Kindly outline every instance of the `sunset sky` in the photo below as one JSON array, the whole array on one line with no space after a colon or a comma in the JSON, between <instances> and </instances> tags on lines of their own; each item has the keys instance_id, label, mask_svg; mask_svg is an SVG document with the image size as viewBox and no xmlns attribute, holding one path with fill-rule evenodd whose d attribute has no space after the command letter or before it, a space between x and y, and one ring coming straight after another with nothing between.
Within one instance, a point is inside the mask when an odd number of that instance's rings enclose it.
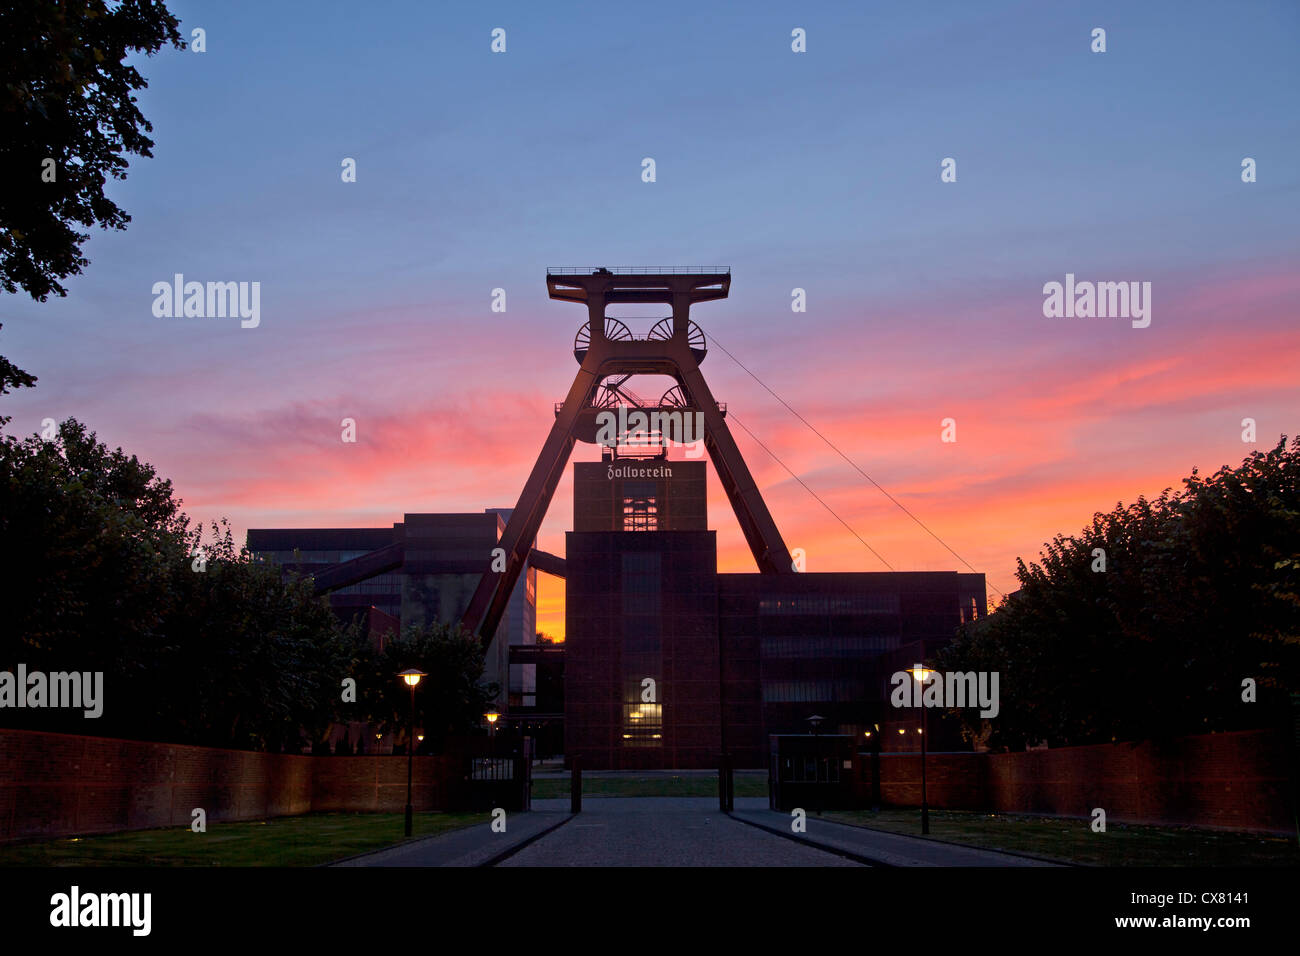
<instances>
[{"instance_id":1,"label":"sunset sky","mask_svg":"<svg viewBox=\"0 0 1300 956\"><path fill-rule=\"evenodd\" d=\"M458 512L513 505L577 368L570 350L583 310L545 298L546 265L731 265L731 298L695 308L697 322L988 578L991 596L1015 589L1015 560L1116 505L1240 459L1300 430L1300 56L1300 7L1293 3L742 4L711 12L707 4L389 4L386 20L327 2L308 17L260 3L170 3L185 32L205 28L207 53L167 51L140 65L151 86L139 98L157 146L109 194L133 216L126 232L96 233L64 300L0 296L0 352L40 378L37 387L4 398L12 434L71 416L171 477L190 517L249 527L389 526L406 512ZM896 569L954 570L956 560L850 468L717 347L702 366L716 396ZM789 547L806 550L809 572L885 568L739 427L733 432ZM261 325L244 330L237 319L154 317L152 285L179 272L188 280L261 282ZM1142 330L1121 318L1044 318L1044 282L1150 281L1153 320ZM716 480L709 491L722 571L755 568ZM540 546L562 554L573 503L566 479L541 530ZM562 586L543 580L538 628L562 633ZM646 306L627 324L642 335L665 310ZM340 442L342 418L357 420L357 444ZM1107 30L1107 52L1090 52L1092 28ZM943 158L956 159L957 182L940 183ZM793 28L807 30L807 53L790 51ZM942 419L956 419L957 442L940 442ZM1258 182L1242 183L1242 158L1256 160ZM356 159L357 182L340 181L343 158ZM791 312L793 288L807 290L807 312ZM506 53L489 51L495 27L506 29ZM657 182L641 182L642 158L655 159ZM490 311L495 287L507 290L507 312ZM1258 443L1241 441L1245 417L1257 421ZM579 445L574 460L597 460L596 447Z\"/></svg>"}]
</instances>

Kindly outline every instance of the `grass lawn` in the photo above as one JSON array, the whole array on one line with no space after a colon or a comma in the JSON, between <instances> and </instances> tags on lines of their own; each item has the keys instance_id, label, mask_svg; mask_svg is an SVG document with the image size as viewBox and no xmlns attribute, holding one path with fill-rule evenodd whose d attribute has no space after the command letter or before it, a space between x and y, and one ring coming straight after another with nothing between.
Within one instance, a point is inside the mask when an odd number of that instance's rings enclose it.
<instances>
[{"instance_id":1,"label":"grass lawn","mask_svg":"<svg viewBox=\"0 0 1300 956\"><path fill-rule=\"evenodd\" d=\"M1296 839L1181 827L1140 826L1108 823L1106 833L1093 833L1088 820L1072 820L1034 816L931 810L930 815L930 836L935 839L1089 865L1134 866L1217 866L1300 865ZM828 811L820 815L825 819L919 837L920 809L883 809L879 811Z\"/></svg>"},{"instance_id":2,"label":"grass lawn","mask_svg":"<svg viewBox=\"0 0 1300 956\"><path fill-rule=\"evenodd\" d=\"M639 777L634 775L612 777L587 775L583 779L583 796L636 797L715 797L719 793L717 776L705 774L688 776L660 775ZM734 775L734 796L739 797L766 797L768 793L766 771L748 773L737 771ZM570 780L566 777L555 779L534 779L532 789L533 799L566 798L570 795Z\"/></svg>"},{"instance_id":3,"label":"grass lawn","mask_svg":"<svg viewBox=\"0 0 1300 956\"><path fill-rule=\"evenodd\" d=\"M399 813L318 813L253 822L209 823L206 833L195 833L185 826L0 846L0 866L197 866L201 867L280 866L312 866L403 842L404 815ZM412 832L418 838L490 821L487 813L416 812Z\"/></svg>"}]
</instances>

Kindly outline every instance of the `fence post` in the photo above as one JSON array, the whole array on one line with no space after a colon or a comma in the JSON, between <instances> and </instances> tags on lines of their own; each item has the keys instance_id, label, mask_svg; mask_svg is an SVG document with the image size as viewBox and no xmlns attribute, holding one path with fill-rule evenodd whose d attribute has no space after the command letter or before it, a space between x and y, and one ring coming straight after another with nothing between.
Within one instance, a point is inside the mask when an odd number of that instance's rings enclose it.
<instances>
[{"instance_id":1,"label":"fence post","mask_svg":"<svg viewBox=\"0 0 1300 956\"><path fill-rule=\"evenodd\" d=\"M727 756L727 812L734 812L734 761L730 752Z\"/></svg>"},{"instance_id":2,"label":"fence post","mask_svg":"<svg viewBox=\"0 0 1300 956\"><path fill-rule=\"evenodd\" d=\"M719 763L719 808L721 812L729 812L734 809L734 792L732 758L730 753L721 753Z\"/></svg>"},{"instance_id":3,"label":"fence post","mask_svg":"<svg viewBox=\"0 0 1300 956\"><path fill-rule=\"evenodd\" d=\"M522 741L519 761L523 792L523 810L531 810L531 771L533 747L533 739L525 737Z\"/></svg>"},{"instance_id":4,"label":"fence post","mask_svg":"<svg viewBox=\"0 0 1300 956\"><path fill-rule=\"evenodd\" d=\"M576 754L571 757L571 814L577 814L581 812L582 796L582 782L580 757Z\"/></svg>"}]
</instances>

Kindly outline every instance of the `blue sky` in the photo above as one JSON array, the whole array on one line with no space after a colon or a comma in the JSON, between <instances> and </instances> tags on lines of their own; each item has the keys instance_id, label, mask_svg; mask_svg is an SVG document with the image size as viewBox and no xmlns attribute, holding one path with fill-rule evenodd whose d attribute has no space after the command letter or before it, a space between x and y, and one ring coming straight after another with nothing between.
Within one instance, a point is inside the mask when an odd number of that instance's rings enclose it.
<instances>
[{"instance_id":1,"label":"blue sky","mask_svg":"<svg viewBox=\"0 0 1300 956\"><path fill-rule=\"evenodd\" d=\"M543 293L547 264L730 264L732 298L700 309L696 320L817 424L826 424L883 484L900 494L932 484L943 497L999 480L1057 505L1011 531L968 528L916 492L1005 588L1012 558L1102 509L1244 453L1229 426L1257 408L1262 432L1295 431L1295 390L1286 388L1300 218L1299 7L1295 3L519 4L171 3L184 32L205 28L207 53L165 52L141 64L151 86L139 98L157 147L109 192L134 218L126 233L97 233L84 247L91 264L61 301L0 298L0 349L41 378L39 388L8 400L16 432L71 413L172 476L196 517L232 516L238 525L386 523L407 510L471 510L512 503L573 372L567 348L581 315ZM718 353L704 369L719 393L854 515L862 530L893 536L893 521L827 451L797 434L767 395ZM291 447L318 418L329 433L347 408L393 423L477 420L479 426L376 447L370 468L330 478L337 434L277 460L285 496L249 497L267 446ZM1044 321L1041 285L1065 274L1155 283L1155 321L1139 334L1122 323ZM154 318L150 287L180 271L189 279L261 281L262 324ZM838 566L871 569L858 545L743 438L788 538L826 539ZM965 401L976 419L1000 408L1006 419L960 459L941 464L916 434ZM1013 433L1017 399L995 389L1017 381L1089 394L1060 410L1069 434ZM1178 375L1184 399L1154 388L1101 412L1086 381ZM1255 336L1272 364L1259 380L1215 379L1214 356ZM897 527L896 565L949 566L924 541ZM1056 500L1067 472L1093 490ZM807 289L809 312L790 313L791 288ZM487 310L494 287L508 290L507 314ZM1257 159L1258 183L1240 182L1242 157ZM939 182L942 158L956 158L958 182ZM1093 27L1107 29L1107 53L1089 51ZM357 159L357 183L340 182L342 158ZM560 535L566 524L560 499L545 534ZM792 28L807 30L807 53L791 53ZM641 159L656 159L657 182L641 182ZM495 27L506 29L507 52L489 51Z\"/></svg>"}]
</instances>

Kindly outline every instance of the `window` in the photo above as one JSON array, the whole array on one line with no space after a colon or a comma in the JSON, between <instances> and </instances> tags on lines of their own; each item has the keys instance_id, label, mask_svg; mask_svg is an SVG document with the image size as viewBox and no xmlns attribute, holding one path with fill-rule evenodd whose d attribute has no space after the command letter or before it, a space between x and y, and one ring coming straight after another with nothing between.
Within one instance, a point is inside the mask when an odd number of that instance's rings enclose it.
<instances>
[{"instance_id":1,"label":"window","mask_svg":"<svg viewBox=\"0 0 1300 956\"><path fill-rule=\"evenodd\" d=\"M625 481L622 485L623 531L658 531L657 488L656 483L648 481Z\"/></svg>"},{"instance_id":2,"label":"window","mask_svg":"<svg viewBox=\"0 0 1300 956\"><path fill-rule=\"evenodd\" d=\"M401 574L395 573L386 573L337 589L334 593L355 595L359 594L368 595L376 595L396 597L400 596L402 587Z\"/></svg>"},{"instance_id":3,"label":"window","mask_svg":"<svg viewBox=\"0 0 1300 956\"><path fill-rule=\"evenodd\" d=\"M628 747L661 747L663 737L662 704L637 702L623 704L622 745Z\"/></svg>"},{"instance_id":4,"label":"window","mask_svg":"<svg viewBox=\"0 0 1300 956\"><path fill-rule=\"evenodd\" d=\"M761 654L766 659L803 658L812 659L835 658L855 659L872 656L897 647L898 637L891 635L856 636L836 636L762 635L760 639Z\"/></svg>"},{"instance_id":5,"label":"window","mask_svg":"<svg viewBox=\"0 0 1300 956\"><path fill-rule=\"evenodd\" d=\"M663 743L663 724L662 703L657 699L652 702L643 701L643 682L647 677L656 681L656 694L663 692L659 686L662 673L662 639L660 627L661 555L657 552L626 552L621 555L622 571L622 632L621 663L623 678L623 694L621 744L627 747L660 747Z\"/></svg>"},{"instance_id":6,"label":"window","mask_svg":"<svg viewBox=\"0 0 1300 956\"><path fill-rule=\"evenodd\" d=\"M813 703L858 702L866 697L866 681L856 679L822 680L763 680L762 682L762 698L765 703L789 703L794 702Z\"/></svg>"},{"instance_id":7,"label":"window","mask_svg":"<svg viewBox=\"0 0 1300 956\"><path fill-rule=\"evenodd\" d=\"M625 496L622 503L623 511L623 531L658 531L658 522L657 501L654 496Z\"/></svg>"},{"instance_id":8,"label":"window","mask_svg":"<svg viewBox=\"0 0 1300 956\"><path fill-rule=\"evenodd\" d=\"M900 610L899 594L894 592L841 596L811 595L783 596L761 599L759 603L759 612L763 615L795 615L898 614Z\"/></svg>"},{"instance_id":9,"label":"window","mask_svg":"<svg viewBox=\"0 0 1300 956\"><path fill-rule=\"evenodd\" d=\"M622 558L622 593L624 614L656 614L659 609L659 597L661 588L660 575L660 555L654 551L650 553L623 553Z\"/></svg>"}]
</instances>

